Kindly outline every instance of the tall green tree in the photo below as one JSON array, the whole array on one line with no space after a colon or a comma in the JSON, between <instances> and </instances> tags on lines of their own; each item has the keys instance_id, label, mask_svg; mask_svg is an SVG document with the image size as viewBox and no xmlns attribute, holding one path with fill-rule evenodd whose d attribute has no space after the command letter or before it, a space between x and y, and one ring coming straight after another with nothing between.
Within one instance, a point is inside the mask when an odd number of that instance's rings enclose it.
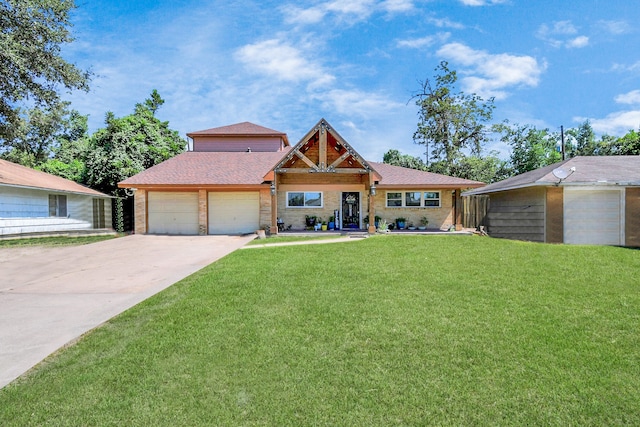
<instances>
[{"instance_id":1,"label":"tall green tree","mask_svg":"<svg viewBox=\"0 0 640 427\"><path fill-rule=\"evenodd\" d=\"M577 128L573 128L569 129L565 132L567 137L566 139L573 140L573 143L565 143L565 151L568 157L583 156L591 156L600 154L599 151L599 145L596 139L595 133L588 119Z\"/></svg>"},{"instance_id":2,"label":"tall green tree","mask_svg":"<svg viewBox=\"0 0 640 427\"><path fill-rule=\"evenodd\" d=\"M33 118L39 109L43 115L66 108L60 97L60 90L88 90L89 86L90 72L81 70L61 57L61 47L75 40L71 34L70 11L75 8L74 0L0 0L0 145L11 148L24 132L23 127L27 117ZM28 157L34 153L18 152Z\"/></svg>"},{"instance_id":3,"label":"tall green tree","mask_svg":"<svg viewBox=\"0 0 640 427\"><path fill-rule=\"evenodd\" d=\"M406 154L402 154L399 150L391 149L383 155L383 163L412 169L423 170L423 171L427 170L427 166L421 158L413 156Z\"/></svg>"},{"instance_id":4,"label":"tall green tree","mask_svg":"<svg viewBox=\"0 0 640 427\"><path fill-rule=\"evenodd\" d=\"M640 155L640 129L637 131L631 130L625 135L619 138L615 141L610 144L611 154L616 155Z\"/></svg>"},{"instance_id":5,"label":"tall green tree","mask_svg":"<svg viewBox=\"0 0 640 427\"><path fill-rule=\"evenodd\" d=\"M445 161L441 161L435 162L429 165L428 171L436 173L447 174L457 177L487 183L487 184L499 181L507 178L513 175L513 171L508 162L499 158L497 152L492 152L487 156L466 156L462 157L453 165L447 165Z\"/></svg>"},{"instance_id":6,"label":"tall green tree","mask_svg":"<svg viewBox=\"0 0 640 427\"><path fill-rule=\"evenodd\" d=\"M520 174L545 166L555 163L561 160L561 155L556 148L558 136L550 133L547 129L539 129L530 125L511 125L507 122L493 126L493 131L501 134L500 140L505 143L511 146L510 165L514 174Z\"/></svg>"},{"instance_id":7,"label":"tall green tree","mask_svg":"<svg viewBox=\"0 0 640 427\"><path fill-rule=\"evenodd\" d=\"M155 112L164 102L155 89L149 98L143 103L137 104L133 114L118 119L110 111L106 116L106 127L99 130L89 137L86 143L84 159L85 167L84 183L100 191L110 194L117 195L123 192L117 188L117 183L148 168L164 161L184 151L187 143L175 130L170 130L168 121L161 121L155 116Z\"/></svg>"},{"instance_id":8,"label":"tall green tree","mask_svg":"<svg viewBox=\"0 0 640 427\"><path fill-rule=\"evenodd\" d=\"M32 168L38 168L51 157L61 139L67 138L70 132L74 132L74 121L79 114L77 111L67 109L69 102L62 102L51 107L33 108L21 113L12 130L12 139L6 141L0 148L0 156L5 159Z\"/></svg>"},{"instance_id":9,"label":"tall green tree","mask_svg":"<svg viewBox=\"0 0 640 427\"><path fill-rule=\"evenodd\" d=\"M444 61L435 68L436 74L433 82L427 79L422 85L420 92L414 96L416 104L419 108L419 119L417 129L414 135L414 142L426 145L427 161L444 161L443 172L449 174L455 169L455 165L464 155L465 150L476 156L480 155L483 144L488 140L486 124L492 118L494 106L493 98L486 101L475 94L468 95L463 92L456 92L457 73L449 68L448 63Z\"/></svg>"}]
</instances>

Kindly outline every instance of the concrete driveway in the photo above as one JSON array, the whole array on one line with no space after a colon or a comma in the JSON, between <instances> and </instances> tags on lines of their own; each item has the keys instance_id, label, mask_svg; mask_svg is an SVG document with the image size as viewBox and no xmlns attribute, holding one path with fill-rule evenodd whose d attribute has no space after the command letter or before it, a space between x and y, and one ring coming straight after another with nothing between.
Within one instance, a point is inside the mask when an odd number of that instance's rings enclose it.
<instances>
[{"instance_id":1,"label":"concrete driveway","mask_svg":"<svg viewBox=\"0 0 640 427\"><path fill-rule=\"evenodd\" d=\"M44 247L0 248L0 388L5 386L61 347L102 323L247 243L254 236L167 236L133 235L83 246L65 247Z\"/></svg>"}]
</instances>

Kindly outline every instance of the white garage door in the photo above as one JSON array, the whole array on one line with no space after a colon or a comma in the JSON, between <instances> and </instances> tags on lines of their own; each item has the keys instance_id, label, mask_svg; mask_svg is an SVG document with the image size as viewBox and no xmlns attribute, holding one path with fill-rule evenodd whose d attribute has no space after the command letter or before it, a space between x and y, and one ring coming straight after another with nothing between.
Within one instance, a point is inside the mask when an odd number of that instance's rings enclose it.
<instances>
[{"instance_id":1,"label":"white garage door","mask_svg":"<svg viewBox=\"0 0 640 427\"><path fill-rule=\"evenodd\" d=\"M209 219L209 234L231 234L255 232L259 227L259 223L260 205L258 192L210 192L208 196L209 208L208 221Z\"/></svg>"},{"instance_id":2,"label":"white garage door","mask_svg":"<svg viewBox=\"0 0 640 427\"><path fill-rule=\"evenodd\" d=\"M565 188L564 193L564 242L574 244L588 244L617 245L621 244L621 222L622 215L621 208L622 192L618 190L586 190Z\"/></svg>"},{"instance_id":3,"label":"white garage door","mask_svg":"<svg viewBox=\"0 0 640 427\"><path fill-rule=\"evenodd\" d=\"M148 192L148 232L155 234L167 234L198 235L198 192Z\"/></svg>"}]
</instances>

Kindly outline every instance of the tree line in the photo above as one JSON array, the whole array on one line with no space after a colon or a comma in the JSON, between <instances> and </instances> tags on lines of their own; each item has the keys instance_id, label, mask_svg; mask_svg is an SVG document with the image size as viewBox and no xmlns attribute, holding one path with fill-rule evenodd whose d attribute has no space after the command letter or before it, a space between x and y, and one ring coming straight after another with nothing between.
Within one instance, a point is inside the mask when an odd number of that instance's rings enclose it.
<instances>
[{"instance_id":1,"label":"tree line","mask_svg":"<svg viewBox=\"0 0 640 427\"><path fill-rule=\"evenodd\" d=\"M475 94L470 95L456 91L457 73L449 68L449 63L442 61L435 70L437 74L432 81L426 80L421 86L421 90L412 98L417 106L419 119L413 142L425 146L425 160L392 149L386 152L383 159L385 163L490 183L561 161L561 148L564 144L565 159L576 156L640 155L640 131L631 130L622 137L603 135L598 139L588 119L577 127L568 129L564 132L541 129L529 124L513 124L507 121L497 124L489 124L493 117L494 99L485 100ZM483 148L496 139L510 147L510 154L507 160L500 159L496 151L483 154Z\"/></svg>"},{"instance_id":2,"label":"tree line","mask_svg":"<svg viewBox=\"0 0 640 427\"><path fill-rule=\"evenodd\" d=\"M105 126L92 134L88 133L88 116L70 108L70 103L63 100L60 93L75 90L88 91L92 73L80 69L64 60L61 55L61 47L73 41L69 16L75 7L74 1L2 0L0 6L0 156L9 161L64 177L111 195L125 196L117 186L118 182L184 151L187 143L176 131L170 129L168 122L161 121L154 114L165 102L155 89L144 102L135 105L133 114L118 118L111 112L106 113Z\"/></svg>"},{"instance_id":3,"label":"tree line","mask_svg":"<svg viewBox=\"0 0 640 427\"><path fill-rule=\"evenodd\" d=\"M155 113L165 102L155 89L145 101L135 105L132 114L119 118L110 112L106 113L104 127L89 135L88 116L70 108L70 104L62 99L61 93L77 90L89 91L92 73L67 62L61 56L62 46L74 42L69 14L76 7L73 0L0 0L0 154L1 158L67 178L108 194L120 197L126 196L117 186L118 182L184 151L187 143L168 123L157 118ZM441 62L436 69L436 76L431 80L426 80L412 99L418 108L418 124L413 138L415 143L424 145L426 154L425 160L392 149L386 152L382 161L386 163L490 183L559 161L561 156L556 148L560 139L559 132L506 122L490 125L495 107L493 99L485 100L475 94L466 94L456 90L457 74L446 62ZM566 155L640 155L640 134L633 130L621 138L605 135L597 139L589 121L566 131ZM483 153L487 144L496 138L511 147L509 160L500 159L497 152Z\"/></svg>"}]
</instances>

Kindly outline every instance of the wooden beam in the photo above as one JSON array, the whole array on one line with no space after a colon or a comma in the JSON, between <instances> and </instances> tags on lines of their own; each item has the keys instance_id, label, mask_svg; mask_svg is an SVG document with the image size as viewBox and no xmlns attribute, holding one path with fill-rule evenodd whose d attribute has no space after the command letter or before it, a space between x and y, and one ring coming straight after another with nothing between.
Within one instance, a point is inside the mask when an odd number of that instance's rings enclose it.
<instances>
[{"instance_id":1,"label":"wooden beam","mask_svg":"<svg viewBox=\"0 0 640 427\"><path fill-rule=\"evenodd\" d=\"M309 158L298 150L297 150L294 152L297 157L298 157L306 164L311 168L313 169L317 169L318 168L316 164L312 162Z\"/></svg>"},{"instance_id":2,"label":"wooden beam","mask_svg":"<svg viewBox=\"0 0 640 427\"><path fill-rule=\"evenodd\" d=\"M327 131L328 133L327 127L323 124L321 124L319 139L319 158L318 165L320 169L325 169L327 162Z\"/></svg>"},{"instance_id":3,"label":"wooden beam","mask_svg":"<svg viewBox=\"0 0 640 427\"><path fill-rule=\"evenodd\" d=\"M332 169L334 168L340 164L350 156L351 155L348 151L344 153L339 157L339 158L330 165L329 165L328 169Z\"/></svg>"},{"instance_id":4,"label":"wooden beam","mask_svg":"<svg viewBox=\"0 0 640 427\"><path fill-rule=\"evenodd\" d=\"M375 185L374 173L369 172L369 199L368 197L369 205L369 225L368 232L373 235L376 231L375 220L375 205L374 201L375 197L371 193L371 187Z\"/></svg>"}]
</instances>

